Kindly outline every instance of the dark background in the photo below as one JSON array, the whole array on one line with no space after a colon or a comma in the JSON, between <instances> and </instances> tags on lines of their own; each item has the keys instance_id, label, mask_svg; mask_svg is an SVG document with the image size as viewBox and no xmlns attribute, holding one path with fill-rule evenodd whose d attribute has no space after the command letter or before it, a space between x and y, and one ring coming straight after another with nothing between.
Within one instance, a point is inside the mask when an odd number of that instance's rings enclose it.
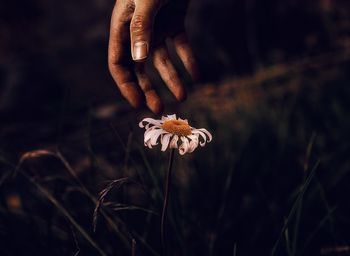
<instances>
[{"instance_id":1,"label":"dark background","mask_svg":"<svg viewBox=\"0 0 350 256\"><path fill-rule=\"evenodd\" d=\"M213 132L214 142L188 157L177 159L170 221L169 246L175 255L272 255L276 244L276 255L349 255L349 177L350 92L349 87L350 30L349 1L313 0L256 1L220 0L193 0L189 6L186 27L202 73L202 81L194 85L184 74L190 93L187 103L178 105L154 74L157 88L166 99L166 113L174 112ZM160 155L158 148L152 151L142 148L142 132L136 127L141 117L153 115L146 110L134 110L122 99L108 71L107 56L109 21L114 2L105 0L69 1L17 1L3 0L0 4L0 225L0 255L73 255L76 251L83 255L101 255L61 208L65 208L107 255L131 255L131 238L137 241L137 255L158 255L159 216L130 208L120 211L121 207L137 206L160 213L162 198L157 192L162 190L167 154ZM105 187L108 181L129 176L146 186L153 199L152 204L136 186L129 185L110 196L111 205L106 205L106 210L122 234L117 236L110 223L101 220L96 233L92 232L92 215L98 192ZM23 154L39 149L47 149L54 154L36 152L23 158ZM78 178L71 178L65 160L71 165ZM88 189L93 197L86 195Z\"/></svg>"}]
</instances>

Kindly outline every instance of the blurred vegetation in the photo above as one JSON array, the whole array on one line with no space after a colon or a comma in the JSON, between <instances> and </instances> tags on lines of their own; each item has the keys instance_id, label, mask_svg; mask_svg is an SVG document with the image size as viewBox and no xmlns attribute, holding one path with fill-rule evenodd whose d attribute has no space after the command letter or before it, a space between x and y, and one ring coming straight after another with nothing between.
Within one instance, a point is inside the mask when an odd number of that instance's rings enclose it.
<instances>
[{"instance_id":1,"label":"blurred vegetation","mask_svg":"<svg viewBox=\"0 0 350 256\"><path fill-rule=\"evenodd\" d=\"M348 200L350 177L350 86L349 10L346 1L265 1L266 7L256 1L224 1L220 4L207 0L192 2L188 27L204 73L203 83L193 86L188 100L179 106L169 99L168 113L176 112L196 127L204 127L213 133L214 140L205 147L183 157L176 154L170 204L167 238L172 255L350 255L350 209ZM143 131L136 126L141 118L150 115L147 111L133 111L123 102L115 102L115 94L101 88L113 88L104 63L108 19L101 15L109 12L110 4L100 1L87 1L87 14L100 7L91 21L80 11L75 24L87 24L81 31L82 40L73 41L74 27L59 35L44 34L54 27L59 31L73 21L58 21L52 17L56 6L61 6L63 13L72 12L80 6L77 1L63 7L53 0L52 4L28 4L27 8L37 10L30 25L38 29L36 22L46 21L40 30L28 29L28 36L39 35L48 52L35 53L36 46L13 45L11 39L16 41L15 33L4 28L20 28L21 20L2 15L1 31L14 36L2 41L1 52L6 58L1 59L1 90L2 102L0 114L0 255L131 255L136 248L136 255L160 255L159 228L163 186L168 156L157 148L149 150L143 146ZM110 188L97 214L95 232L93 222L100 191ZM235 15L232 32L229 36L226 25L232 10ZM96 31L91 38L84 37L89 24L95 24ZM27 85L38 86L32 91L21 90ZM9 2L6 6L16 11L17 5ZM86 57L86 50L95 50L92 57ZM49 40L59 36L63 41ZM58 45L45 44L45 39Z\"/></svg>"}]
</instances>

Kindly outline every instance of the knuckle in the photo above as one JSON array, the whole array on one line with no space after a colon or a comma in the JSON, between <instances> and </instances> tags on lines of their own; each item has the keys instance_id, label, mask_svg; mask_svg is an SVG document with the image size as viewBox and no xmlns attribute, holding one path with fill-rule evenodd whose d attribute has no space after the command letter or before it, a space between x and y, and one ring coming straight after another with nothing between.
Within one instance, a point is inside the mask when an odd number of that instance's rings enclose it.
<instances>
[{"instance_id":1,"label":"knuckle","mask_svg":"<svg viewBox=\"0 0 350 256\"><path fill-rule=\"evenodd\" d=\"M176 89L177 89L181 90L179 89L183 88L183 86L181 80L179 78L177 73L173 72L171 72L167 78L167 83L172 87Z\"/></svg>"},{"instance_id":2,"label":"knuckle","mask_svg":"<svg viewBox=\"0 0 350 256\"><path fill-rule=\"evenodd\" d=\"M158 52L155 56L155 60L154 58L155 64L159 67L168 67L170 63L169 64L170 60L168 57L168 55L163 52Z\"/></svg>"},{"instance_id":3,"label":"knuckle","mask_svg":"<svg viewBox=\"0 0 350 256\"><path fill-rule=\"evenodd\" d=\"M117 64L113 61L108 61L108 69L114 80L117 82L118 79L117 78L120 74L120 69L118 64Z\"/></svg>"},{"instance_id":4,"label":"knuckle","mask_svg":"<svg viewBox=\"0 0 350 256\"><path fill-rule=\"evenodd\" d=\"M135 15L132 20L130 26L131 30L133 33L137 32L141 32L145 31L149 29L149 21L148 23L143 15Z\"/></svg>"},{"instance_id":5,"label":"knuckle","mask_svg":"<svg viewBox=\"0 0 350 256\"><path fill-rule=\"evenodd\" d=\"M116 72L116 67L115 63L112 59L108 59L108 68L110 73L113 74Z\"/></svg>"},{"instance_id":6,"label":"knuckle","mask_svg":"<svg viewBox=\"0 0 350 256\"><path fill-rule=\"evenodd\" d=\"M177 74L174 72L170 72L168 77L168 81L174 83L172 84L176 87L178 87L178 79L179 81Z\"/></svg>"},{"instance_id":7,"label":"knuckle","mask_svg":"<svg viewBox=\"0 0 350 256\"><path fill-rule=\"evenodd\" d=\"M160 65L169 66L169 59L166 57L162 57L159 59Z\"/></svg>"},{"instance_id":8,"label":"knuckle","mask_svg":"<svg viewBox=\"0 0 350 256\"><path fill-rule=\"evenodd\" d=\"M185 91L183 90L182 90L178 92L177 93L175 96L177 100L181 102L182 101L186 100L186 98L187 96Z\"/></svg>"},{"instance_id":9,"label":"knuckle","mask_svg":"<svg viewBox=\"0 0 350 256\"><path fill-rule=\"evenodd\" d=\"M196 63L195 59L192 57L188 57L186 58L185 58L183 62L186 67L191 68L195 67Z\"/></svg>"},{"instance_id":10,"label":"knuckle","mask_svg":"<svg viewBox=\"0 0 350 256\"><path fill-rule=\"evenodd\" d=\"M125 8L128 12L129 13L133 13L135 9L135 5L134 1L128 1L125 6Z\"/></svg>"},{"instance_id":11,"label":"knuckle","mask_svg":"<svg viewBox=\"0 0 350 256\"><path fill-rule=\"evenodd\" d=\"M147 83L145 84L143 84L142 87L143 92L146 94L152 91L154 91L154 90L151 84Z\"/></svg>"},{"instance_id":12,"label":"knuckle","mask_svg":"<svg viewBox=\"0 0 350 256\"><path fill-rule=\"evenodd\" d=\"M108 69L111 75L115 74L115 66L112 61L109 60L108 63Z\"/></svg>"}]
</instances>

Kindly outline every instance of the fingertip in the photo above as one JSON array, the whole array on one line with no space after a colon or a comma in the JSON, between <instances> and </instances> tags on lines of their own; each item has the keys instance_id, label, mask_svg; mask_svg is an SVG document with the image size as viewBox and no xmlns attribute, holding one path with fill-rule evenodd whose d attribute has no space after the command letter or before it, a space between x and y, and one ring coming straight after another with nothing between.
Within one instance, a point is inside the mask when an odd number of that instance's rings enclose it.
<instances>
[{"instance_id":1,"label":"fingertip","mask_svg":"<svg viewBox=\"0 0 350 256\"><path fill-rule=\"evenodd\" d=\"M189 70L190 75L193 81L194 82L198 82L202 81L202 76L198 66L195 60L192 64L191 68L187 68L187 70Z\"/></svg>"},{"instance_id":2,"label":"fingertip","mask_svg":"<svg viewBox=\"0 0 350 256\"><path fill-rule=\"evenodd\" d=\"M153 90L149 91L145 94L146 99L146 103L148 107L153 113L157 114L161 114L163 111L164 107L159 97L155 91Z\"/></svg>"},{"instance_id":3,"label":"fingertip","mask_svg":"<svg viewBox=\"0 0 350 256\"><path fill-rule=\"evenodd\" d=\"M130 104L133 108L141 108L143 104L141 100L139 99L138 99L131 98L127 99Z\"/></svg>"},{"instance_id":4,"label":"fingertip","mask_svg":"<svg viewBox=\"0 0 350 256\"><path fill-rule=\"evenodd\" d=\"M143 96L141 92L138 88L135 83L126 83L120 86L120 90L123 96L127 99L131 106L135 108L139 108L143 105L144 101L144 100Z\"/></svg>"},{"instance_id":5,"label":"fingertip","mask_svg":"<svg viewBox=\"0 0 350 256\"><path fill-rule=\"evenodd\" d=\"M138 41L140 42L135 42L133 46L132 57L135 62L144 62L148 58L149 52L149 44L145 41Z\"/></svg>"},{"instance_id":6,"label":"fingertip","mask_svg":"<svg viewBox=\"0 0 350 256\"><path fill-rule=\"evenodd\" d=\"M157 104L159 105L153 106L149 106L149 108L154 114L159 115L163 113L164 109L164 107L162 103Z\"/></svg>"},{"instance_id":7,"label":"fingertip","mask_svg":"<svg viewBox=\"0 0 350 256\"><path fill-rule=\"evenodd\" d=\"M137 59L133 59L133 61L137 63L141 63L146 62L146 61L148 58L148 56L143 57L145 58Z\"/></svg>"},{"instance_id":8,"label":"fingertip","mask_svg":"<svg viewBox=\"0 0 350 256\"><path fill-rule=\"evenodd\" d=\"M187 98L187 94L185 90L184 89L180 90L179 92L177 92L175 96L178 101L181 102L185 101Z\"/></svg>"}]
</instances>

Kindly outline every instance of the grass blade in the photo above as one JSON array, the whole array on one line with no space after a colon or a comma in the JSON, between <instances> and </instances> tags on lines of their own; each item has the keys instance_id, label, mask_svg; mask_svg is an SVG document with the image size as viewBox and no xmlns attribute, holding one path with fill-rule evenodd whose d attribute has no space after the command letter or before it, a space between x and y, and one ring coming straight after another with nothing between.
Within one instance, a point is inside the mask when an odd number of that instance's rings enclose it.
<instances>
[{"instance_id":1,"label":"grass blade","mask_svg":"<svg viewBox=\"0 0 350 256\"><path fill-rule=\"evenodd\" d=\"M299 204L302 199L304 194L308 187L311 181L314 176L317 169L320 163L319 159L310 173L310 174L301 188L300 192L295 202L292 207L286 220L283 226L279 236L276 241L273 247L270 255L272 256L275 255L277 249L283 235L288 226L288 225L297 209Z\"/></svg>"}]
</instances>

